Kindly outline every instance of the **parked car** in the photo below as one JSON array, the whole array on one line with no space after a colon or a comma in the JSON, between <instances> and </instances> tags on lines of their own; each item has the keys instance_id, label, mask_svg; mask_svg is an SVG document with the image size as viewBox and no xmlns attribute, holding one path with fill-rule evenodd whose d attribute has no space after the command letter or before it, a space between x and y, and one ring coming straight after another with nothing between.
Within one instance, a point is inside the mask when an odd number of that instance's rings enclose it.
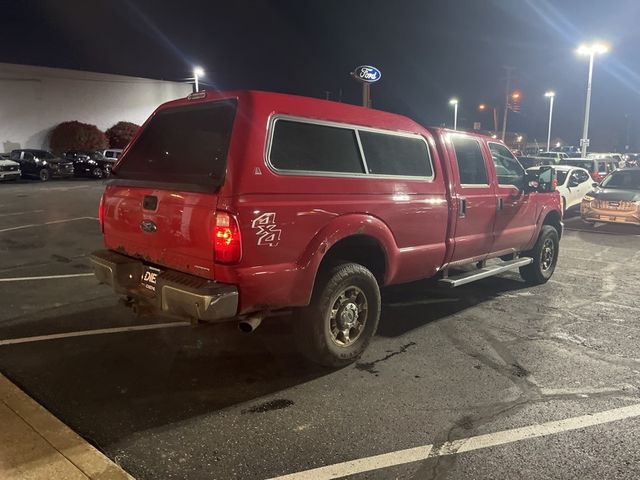
<instances>
[{"instance_id":1,"label":"parked car","mask_svg":"<svg viewBox=\"0 0 640 480\"><path fill-rule=\"evenodd\" d=\"M99 179L108 177L115 160L107 159L103 156L101 152L81 151L71 151L65 152L63 156L66 160L73 161L75 176L89 177Z\"/></svg>"},{"instance_id":2,"label":"parked car","mask_svg":"<svg viewBox=\"0 0 640 480\"><path fill-rule=\"evenodd\" d=\"M569 158L569 155L564 152L550 151L548 152L541 152L537 154L536 153L536 157L547 158L553 159L557 165L561 160L568 158Z\"/></svg>"},{"instance_id":3,"label":"parked car","mask_svg":"<svg viewBox=\"0 0 640 480\"><path fill-rule=\"evenodd\" d=\"M555 165L555 161L553 158L532 156L523 156L518 158L518 160L525 169L537 166L546 165Z\"/></svg>"},{"instance_id":4,"label":"parked car","mask_svg":"<svg viewBox=\"0 0 640 480\"><path fill-rule=\"evenodd\" d=\"M106 248L93 253L91 258L97 279L112 286L139 313L155 312L200 321L235 321L246 331L254 330L266 316L293 312L293 341L310 360L333 367L351 363L363 352L376 330L381 310L380 287L436 276L442 286L454 287L519 267L521 276L532 285L547 282L555 268L562 229L560 196L554 189L553 168L547 167L532 179L504 144L480 135L435 128L428 129L401 115L323 100L263 92L200 92L160 106L137 134L116 166L100 202L99 217ZM472 271L456 273L462 266Z\"/></svg>"},{"instance_id":5,"label":"parked car","mask_svg":"<svg viewBox=\"0 0 640 480\"><path fill-rule=\"evenodd\" d=\"M0 158L0 181L12 180L16 180L21 177L20 163L7 159L7 155L2 154Z\"/></svg>"},{"instance_id":6,"label":"parked car","mask_svg":"<svg viewBox=\"0 0 640 480\"><path fill-rule=\"evenodd\" d=\"M74 174L73 163L54 156L51 152L45 150L31 149L20 149L11 151L11 160L19 163L21 171L23 177L34 177L38 178L42 181L47 181L53 177L62 178L71 178Z\"/></svg>"},{"instance_id":7,"label":"parked car","mask_svg":"<svg viewBox=\"0 0 640 480\"><path fill-rule=\"evenodd\" d=\"M568 158L560 161L560 165L565 165L583 168L588 171L595 182L600 183L608 174L617 169L617 164L612 158Z\"/></svg>"},{"instance_id":8,"label":"parked car","mask_svg":"<svg viewBox=\"0 0 640 480\"><path fill-rule=\"evenodd\" d=\"M123 150L121 149L106 149L101 152L105 159L112 160L114 161L118 159L121 154Z\"/></svg>"},{"instance_id":9,"label":"parked car","mask_svg":"<svg viewBox=\"0 0 640 480\"><path fill-rule=\"evenodd\" d=\"M603 159L605 159L603 158L615 160L617 166L621 162L623 162L623 155L619 153L599 153L593 152L587 154L587 158Z\"/></svg>"},{"instance_id":10,"label":"parked car","mask_svg":"<svg viewBox=\"0 0 640 480\"><path fill-rule=\"evenodd\" d=\"M557 177L557 189L561 196L563 215L568 210L581 204L582 198L597 184L593 182L588 171L583 168L560 165L554 166ZM528 171L538 173L540 167L528 168Z\"/></svg>"},{"instance_id":11,"label":"parked car","mask_svg":"<svg viewBox=\"0 0 640 480\"><path fill-rule=\"evenodd\" d=\"M640 167L615 170L598 186L584 197L581 204L581 218L588 222L599 222L620 223L640 225Z\"/></svg>"}]
</instances>

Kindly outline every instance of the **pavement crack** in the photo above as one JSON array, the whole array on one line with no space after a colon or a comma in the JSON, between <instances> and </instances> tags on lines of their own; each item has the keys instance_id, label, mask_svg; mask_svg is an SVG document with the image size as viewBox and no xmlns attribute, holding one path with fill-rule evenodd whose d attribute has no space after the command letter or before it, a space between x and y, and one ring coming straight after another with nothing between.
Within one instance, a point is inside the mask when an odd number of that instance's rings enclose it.
<instances>
[{"instance_id":1,"label":"pavement crack","mask_svg":"<svg viewBox=\"0 0 640 480\"><path fill-rule=\"evenodd\" d=\"M372 374L376 375L380 372L375 368L378 363L384 362L395 356L406 352L409 347L417 345L415 342L409 342L409 343L402 345L398 351L392 351L382 358L375 360L371 362L358 362L355 364L355 368L361 371L365 371Z\"/></svg>"}]
</instances>

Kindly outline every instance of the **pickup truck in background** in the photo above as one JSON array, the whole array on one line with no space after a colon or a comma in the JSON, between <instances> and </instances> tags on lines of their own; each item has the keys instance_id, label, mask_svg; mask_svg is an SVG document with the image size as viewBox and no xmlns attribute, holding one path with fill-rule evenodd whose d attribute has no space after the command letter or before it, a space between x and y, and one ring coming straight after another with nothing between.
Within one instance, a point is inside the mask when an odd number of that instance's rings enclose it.
<instances>
[{"instance_id":1,"label":"pickup truck in background","mask_svg":"<svg viewBox=\"0 0 640 480\"><path fill-rule=\"evenodd\" d=\"M158 107L116 163L98 209L106 248L91 255L96 277L124 297L125 303L141 313L158 313L209 322L236 321L246 332L255 329L264 318L291 311L295 341L304 355L319 364L336 367L352 362L364 351L376 331L381 311L380 287L434 277L445 287L454 287L516 268L524 280L534 285L548 281L556 265L563 226L559 193L555 191L553 168L544 166L531 178L504 144L480 135L422 126L408 118L391 113L322 100L267 92L242 91L234 92L200 92Z\"/></svg>"}]
</instances>

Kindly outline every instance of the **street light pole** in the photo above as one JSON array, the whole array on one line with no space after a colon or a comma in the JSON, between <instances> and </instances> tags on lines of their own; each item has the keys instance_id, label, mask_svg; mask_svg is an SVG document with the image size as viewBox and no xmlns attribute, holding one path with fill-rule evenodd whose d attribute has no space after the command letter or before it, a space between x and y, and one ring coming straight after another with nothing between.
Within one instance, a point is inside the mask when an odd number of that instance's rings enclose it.
<instances>
[{"instance_id":1,"label":"street light pole","mask_svg":"<svg viewBox=\"0 0 640 480\"><path fill-rule=\"evenodd\" d=\"M459 103L458 99L454 98L449 101L449 104L454 106L454 122L453 129L457 131L457 127L458 107L458 103Z\"/></svg>"},{"instance_id":2,"label":"street light pole","mask_svg":"<svg viewBox=\"0 0 640 480\"><path fill-rule=\"evenodd\" d=\"M547 147L546 152L550 151L551 132L552 120L554 102L555 94L553 91L550 91L545 93L545 97L549 98L550 100L549 117L548 126Z\"/></svg>"},{"instance_id":3,"label":"street light pole","mask_svg":"<svg viewBox=\"0 0 640 480\"><path fill-rule=\"evenodd\" d=\"M597 43L590 45L581 45L577 51L580 54L589 56L589 66L585 112L582 138L581 143L581 156L586 158L588 143L589 143L588 136L589 119L592 88L592 79L595 55L599 53L602 54L606 53L608 50L607 46Z\"/></svg>"},{"instance_id":4,"label":"street light pole","mask_svg":"<svg viewBox=\"0 0 640 480\"><path fill-rule=\"evenodd\" d=\"M591 96L592 88L592 81L594 60L595 52L592 50L589 55L589 67L587 89L585 110L583 130L581 150L581 155L584 159L587 153L588 131L590 111Z\"/></svg>"},{"instance_id":5,"label":"street light pole","mask_svg":"<svg viewBox=\"0 0 640 480\"><path fill-rule=\"evenodd\" d=\"M194 80L195 92L199 92L199 77L204 75L204 70L200 67L195 67L193 71L194 75Z\"/></svg>"}]
</instances>

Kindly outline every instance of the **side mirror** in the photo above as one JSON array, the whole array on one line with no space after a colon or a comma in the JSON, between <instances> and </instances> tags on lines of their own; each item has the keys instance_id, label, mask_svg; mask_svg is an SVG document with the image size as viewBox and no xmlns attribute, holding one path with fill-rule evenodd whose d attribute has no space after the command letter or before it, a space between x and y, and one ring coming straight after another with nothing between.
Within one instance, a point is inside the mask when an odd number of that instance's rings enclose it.
<instances>
[{"instance_id":1,"label":"side mirror","mask_svg":"<svg viewBox=\"0 0 640 480\"><path fill-rule=\"evenodd\" d=\"M593 182L592 184L592 188L593 186L594 188L599 186L599 183L595 182Z\"/></svg>"},{"instance_id":2,"label":"side mirror","mask_svg":"<svg viewBox=\"0 0 640 480\"><path fill-rule=\"evenodd\" d=\"M555 191L557 186L557 177L556 172L554 168L550 166L541 166L538 172L538 186L536 191L540 193L547 193Z\"/></svg>"}]
</instances>

